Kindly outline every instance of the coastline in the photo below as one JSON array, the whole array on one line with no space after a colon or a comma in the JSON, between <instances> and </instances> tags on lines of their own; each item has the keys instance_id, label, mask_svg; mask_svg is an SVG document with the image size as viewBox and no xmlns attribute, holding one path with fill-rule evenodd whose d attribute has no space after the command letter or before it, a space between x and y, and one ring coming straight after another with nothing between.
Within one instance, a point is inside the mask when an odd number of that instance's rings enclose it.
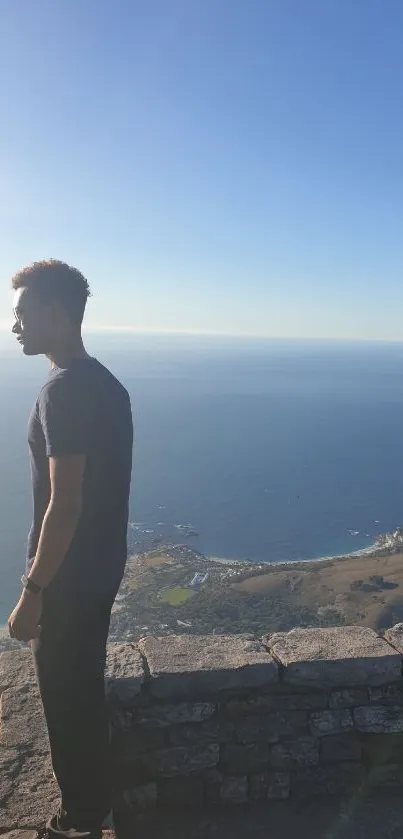
<instances>
[{"instance_id":1,"label":"coastline","mask_svg":"<svg viewBox=\"0 0 403 839\"><path fill-rule=\"evenodd\" d=\"M283 560L267 563L252 560L232 559L208 555L205 557L208 561L228 565L239 565L245 568L249 567L254 568L258 567L265 570L276 569L309 564L315 565L319 563L356 559L366 556L373 557L384 555L386 548L376 541L367 546L356 551L343 554L328 555L319 557L301 559ZM392 552L399 552L399 547L398 544Z\"/></svg>"}]
</instances>

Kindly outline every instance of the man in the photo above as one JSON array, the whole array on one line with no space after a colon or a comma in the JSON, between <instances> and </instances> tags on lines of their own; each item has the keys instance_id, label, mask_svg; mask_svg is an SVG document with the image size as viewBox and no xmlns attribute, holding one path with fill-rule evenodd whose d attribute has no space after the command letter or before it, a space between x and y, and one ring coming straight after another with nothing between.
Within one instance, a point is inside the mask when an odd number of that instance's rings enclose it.
<instances>
[{"instance_id":1,"label":"man","mask_svg":"<svg viewBox=\"0 0 403 839\"><path fill-rule=\"evenodd\" d=\"M54 772L62 793L60 811L47 823L48 838L63 837L97 839L112 803L108 729L104 685L105 653L111 610L125 567L133 434L130 401L125 389L104 366L86 353L81 336L81 326L90 286L79 271L55 259L32 264L13 277L15 322L12 329L26 356L45 354L52 366L31 413L28 432L33 492L33 521L28 542L28 560L22 595L9 620L10 637L32 643L37 674L49 735Z\"/></svg>"}]
</instances>

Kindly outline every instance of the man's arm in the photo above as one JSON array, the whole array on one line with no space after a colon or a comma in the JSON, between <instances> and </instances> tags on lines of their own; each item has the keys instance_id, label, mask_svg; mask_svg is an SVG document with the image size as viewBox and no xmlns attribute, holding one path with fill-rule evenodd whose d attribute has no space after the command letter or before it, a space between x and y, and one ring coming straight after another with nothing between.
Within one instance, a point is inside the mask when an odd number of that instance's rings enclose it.
<instances>
[{"instance_id":1,"label":"man's arm","mask_svg":"<svg viewBox=\"0 0 403 839\"><path fill-rule=\"evenodd\" d=\"M92 395L89 389L78 385L74 378L64 377L53 382L41 392L39 415L45 439L51 488L49 505L44 517L35 558L29 572L29 578L41 588L48 586L63 563L79 522L82 506L83 481L86 459L91 450L91 441L95 419ZM9 618L9 629L11 637L25 641L35 638L39 634L42 608L42 598L40 594L34 594L24 589L19 601Z\"/></svg>"},{"instance_id":2,"label":"man's arm","mask_svg":"<svg viewBox=\"0 0 403 839\"><path fill-rule=\"evenodd\" d=\"M86 455L72 455L61 457L48 457L51 489L50 501L43 520L36 556L29 573L29 578L42 588L46 588L50 583L63 563L77 528L82 508L82 494L83 482L86 459Z\"/></svg>"}]
</instances>

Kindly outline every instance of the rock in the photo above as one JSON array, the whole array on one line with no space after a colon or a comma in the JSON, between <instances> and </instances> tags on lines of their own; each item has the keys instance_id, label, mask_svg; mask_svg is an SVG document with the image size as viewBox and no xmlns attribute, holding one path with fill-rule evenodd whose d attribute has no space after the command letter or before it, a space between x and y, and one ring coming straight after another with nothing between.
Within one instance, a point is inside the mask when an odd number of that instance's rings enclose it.
<instances>
[{"instance_id":1,"label":"rock","mask_svg":"<svg viewBox=\"0 0 403 839\"><path fill-rule=\"evenodd\" d=\"M113 782L116 795L121 797L125 791L140 786L156 781L157 774L151 770L145 761L145 754L143 753L136 756L130 753L125 760L125 755L115 755L113 763Z\"/></svg>"},{"instance_id":2,"label":"rock","mask_svg":"<svg viewBox=\"0 0 403 839\"><path fill-rule=\"evenodd\" d=\"M225 777L222 783L220 791L220 798L224 803L239 804L246 803L248 796L248 789L247 778L237 776L235 777Z\"/></svg>"},{"instance_id":3,"label":"rock","mask_svg":"<svg viewBox=\"0 0 403 839\"><path fill-rule=\"evenodd\" d=\"M363 758L365 762L370 765L391 764L399 763L401 766L403 763L403 734L365 734L361 736L363 752Z\"/></svg>"},{"instance_id":4,"label":"rock","mask_svg":"<svg viewBox=\"0 0 403 839\"><path fill-rule=\"evenodd\" d=\"M354 761L360 761L362 754L362 749L360 740L354 731L349 733L344 733L333 736L323 738L321 746L321 757L324 762Z\"/></svg>"},{"instance_id":5,"label":"rock","mask_svg":"<svg viewBox=\"0 0 403 839\"><path fill-rule=\"evenodd\" d=\"M355 688L348 689L345 689L332 691L330 695L329 706L332 709L338 709L349 708L357 706L362 706L368 703L368 693L365 689Z\"/></svg>"},{"instance_id":6,"label":"rock","mask_svg":"<svg viewBox=\"0 0 403 839\"><path fill-rule=\"evenodd\" d=\"M233 725L229 720L220 721L216 718L213 720L208 720L204 723L178 726L173 727L169 731L169 739L172 745L206 744L213 742L230 742L233 734Z\"/></svg>"},{"instance_id":7,"label":"rock","mask_svg":"<svg viewBox=\"0 0 403 839\"><path fill-rule=\"evenodd\" d=\"M312 737L300 738L294 741L279 743L273 746L270 757L270 762L273 767L286 769L301 766L310 766L319 764L319 748L317 740Z\"/></svg>"},{"instance_id":8,"label":"rock","mask_svg":"<svg viewBox=\"0 0 403 839\"><path fill-rule=\"evenodd\" d=\"M398 623L384 633L384 636L387 642L393 646L400 654L403 654L403 623Z\"/></svg>"},{"instance_id":9,"label":"rock","mask_svg":"<svg viewBox=\"0 0 403 839\"><path fill-rule=\"evenodd\" d=\"M254 714L263 714L270 711L289 711L318 710L327 708L328 704L328 695L322 691L315 693L302 694L297 693L281 695L263 694L259 696L247 697L244 699L231 699L222 707L226 714L232 718Z\"/></svg>"},{"instance_id":10,"label":"rock","mask_svg":"<svg viewBox=\"0 0 403 839\"><path fill-rule=\"evenodd\" d=\"M176 811L192 811L202 808L204 795L202 779L196 777L175 777L170 778L165 778L158 781L158 804L165 808L173 809Z\"/></svg>"},{"instance_id":11,"label":"rock","mask_svg":"<svg viewBox=\"0 0 403 839\"><path fill-rule=\"evenodd\" d=\"M149 783L147 784L139 785L128 790L125 790L122 796L126 809L145 810L156 807L157 803L157 787L156 783Z\"/></svg>"},{"instance_id":12,"label":"rock","mask_svg":"<svg viewBox=\"0 0 403 839\"><path fill-rule=\"evenodd\" d=\"M371 787L378 787L397 788L401 789L403 782L403 765L395 763L397 764L383 765L373 766L369 774L368 782Z\"/></svg>"},{"instance_id":13,"label":"rock","mask_svg":"<svg viewBox=\"0 0 403 839\"><path fill-rule=\"evenodd\" d=\"M253 715L240 720L235 727L235 740L240 743L269 742L275 743L283 736L290 736L303 733L308 733L308 716L306 712L302 711L294 711L285 713L275 712L262 716Z\"/></svg>"},{"instance_id":14,"label":"rock","mask_svg":"<svg viewBox=\"0 0 403 839\"><path fill-rule=\"evenodd\" d=\"M354 709L353 713L355 725L358 731L372 733L395 734L403 732L403 708L399 706L367 706Z\"/></svg>"},{"instance_id":15,"label":"rock","mask_svg":"<svg viewBox=\"0 0 403 839\"><path fill-rule=\"evenodd\" d=\"M146 768L155 777L172 777L176 775L183 775L215 766L218 762L219 758L219 745L213 743L205 746L174 747L164 749L144 755L142 759Z\"/></svg>"},{"instance_id":16,"label":"rock","mask_svg":"<svg viewBox=\"0 0 403 839\"><path fill-rule=\"evenodd\" d=\"M277 680L277 666L262 644L243 635L223 636L204 636L182 635L183 636L147 637L140 640L138 647L147 660L151 678L150 687L152 695L162 698L214 695L221 691L230 690L241 690L268 685Z\"/></svg>"},{"instance_id":17,"label":"rock","mask_svg":"<svg viewBox=\"0 0 403 839\"><path fill-rule=\"evenodd\" d=\"M165 705L139 709L136 716L137 720L141 725L155 727L161 727L187 723L199 723L209 719L216 711L216 705L208 702L200 702L196 703L182 703L175 705Z\"/></svg>"},{"instance_id":18,"label":"rock","mask_svg":"<svg viewBox=\"0 0 403 839\"><path fill-rule=\"evenodd\" d=\"M222 716L219 716L218 720L219 724L219 742L223 744L233 741L234 737L234 723Z\"/></svg>"},{"instance_id":19,"label":"rock","mask_svg":"<svg viewBox=\"0 0 403 839\"><path fill-rule=\"evenodd\" d=\"M109 706L109 714L110 724L113 732L129 731L133 725L133 715L132 711L116 706Z\"/></svg>"},{"instance_id":20,"label":"rock","mask_svg":"<svg viewBox=\"0 0 403 839\"><path fill-rule=\"evenodd\" d=\"M371 703L387 705L403 705L403 690L401 684L394 684L390 685L377 687L369 687L369 698Z\"/></svg>"},{"instance_id":21,"label":"rock","mask_svg":"<svg viewBox=\"0 0 403 839\"><path fill-rule=\"evenodd\" d=\"M220 803L220 793L221 787L224 777L220 771L216 768L212 768L202 773L202 777L204 785L204 791L206 803L214 806Z\"/></svg>"},{"instance_id":22,"label":"rock","mask_svg":"<svg viewBox=\"0 0 403 839\"><path fill-rule=\"evenodd\" d=\"M340 733L353 728L353 719L350 710L326 710L311 714L309 726L312 735L319 737Z\"/></svg>"},{"instance_id":23,"label":"rock","mask_svg":"<svg viewBox=\"0 0 403 839\"><path fill-rule=\"evenodd\" d=\"M290 772L274 771L252 775L249 780L250 792L250 796L252 800L260 800L265 799L280 800L288 798L290 793Z\"/></svg>"},{"instance_id":24,"label":"rock","mask_svg":"<svg viewBox=\"0 0 403 839\"><path fill-rule=\"evenodd\" d=\"M163 748L165 744L165 737L162 729L150 729L135 725L127 730L121 730L113 732L112 739L112 747L115 763L126 763L149 751L157 750Z\"/></svg>"},{"instance_id":25,"label":"rock","mask_svg":"<svg viewBox=\"0 0 403 839\"><path fill-rule=\"evenodd\" d=\"M219 743L219 730L218 719L210 720L203 724L186 725L176 726L169 730L169 739L172 745L181 746L192 744L205 744L213 742Z\"/></svg>"},{"instance_id":26,"label":"rock","mask_svg":"<svg viewBox=\"0 0 403 839\"><path fill-rule=\"evenodd\" d=\"M116 699L123 703L129 703L134 700L140 694L142 685L145 679L143 660L139 651L134 644L113 642L108 644L105 677L108 695L110 699Z\"/></svg>"},{"instance_id":27,"label":"rock","mask_svg":"<svg viewBox=\"0 0 403 839\"><path fill-rule=\"evenodd\" d=\"M380 685L396 680L401 676L401 656L371 629L358 626L344 627L305 629L296 629L286 633L277 633L264 639L266 646L283 667L283 679L285 683L300 685L320 684L329 687L370 685Z\"/></svg>"},{"instance_id":28,"label":"rock","mask_svg":"<svg viewBox=\"0 0 403 839\"><path fill-rule=\"evenodd\" d=\"M310 796L343 795L359 794L359 789L361 784L365 783L366 777L365 769L359 763L347 762L337 764L313 767L306 767L297 771L292 778L291 792L299 796L306 797Z\"/></svg>"},{"instance_id":29,"label":"rock","mask_svg":"<svg viewBox=\"0 0 403 839\"><path fill-rule=\"evenodd\" d=\"M235 775L246 775L263 771L270 768L270 759L271 751L269 743L263 743L243 745L229 743L221 747L219 768L224 774Z\"/></svg>"}]
</instances>

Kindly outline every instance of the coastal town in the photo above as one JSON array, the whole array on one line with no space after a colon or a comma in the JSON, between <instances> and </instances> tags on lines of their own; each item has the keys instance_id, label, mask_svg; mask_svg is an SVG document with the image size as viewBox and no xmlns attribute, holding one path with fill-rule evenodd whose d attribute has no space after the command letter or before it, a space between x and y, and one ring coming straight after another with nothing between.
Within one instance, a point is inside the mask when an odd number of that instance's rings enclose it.
<instances>
[{"instance_id":1,"label":"coastal town","mask_svg":"<svg viewBox=\"0 0 403 839\"><path fill-rule=\"evenodd\" d=\"M403 581L403 527L389 533L380 535L371 547L351 555L320 560L273 564L220 560L208 557L186 544L161 545L151 550L132 555L129 560L125 577L112 617L111 631L114 638L134 639L151 633L170 634L181 632L202 633L242 632L257 633L289 629L295 626L323 626L367 622L377 626L403 619L403 600L398 592Z\"/></svg>"}]
</instances>

